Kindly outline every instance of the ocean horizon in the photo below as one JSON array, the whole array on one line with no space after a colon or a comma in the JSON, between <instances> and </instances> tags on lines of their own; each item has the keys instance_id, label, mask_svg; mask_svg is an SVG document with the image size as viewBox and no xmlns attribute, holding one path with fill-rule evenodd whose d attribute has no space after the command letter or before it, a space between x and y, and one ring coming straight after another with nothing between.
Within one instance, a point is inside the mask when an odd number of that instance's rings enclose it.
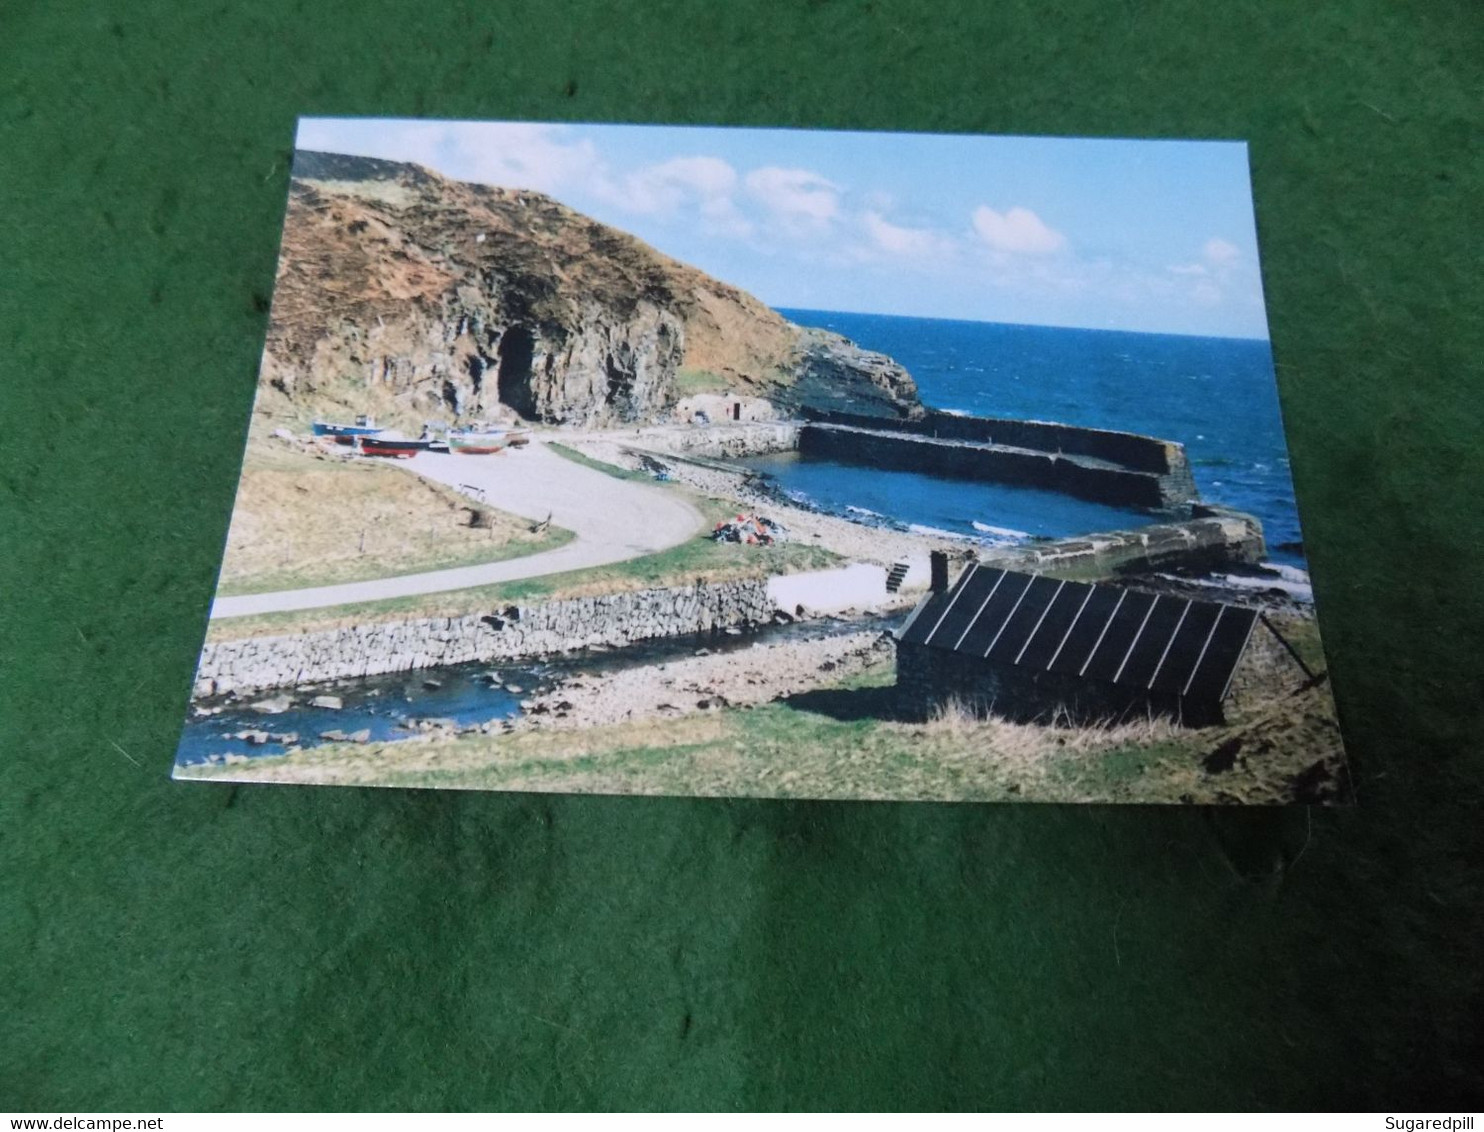
<instances>
[{"instance_id":1,"label":"ocean horizon","mask_svg":"<svg viewBox=\"0 0 1484 1132\"><path fill-rule=\"evenodd\" d=\"M791 322L838 332L861 346L893 357L913 375L925 405L947 411L1135 432L1184 444L1202 499L1253 514L1263 522L1271 561L1306 568L1269 340L1043 326L787 308L777 308ZM1069 532L1092 516L1068 506L1066 516L1049 492L1022 499L978 500L962 486L945 484L927 513L888 515L895 519L972 533L984 525L1029 529L1028 516L1045 516L1042 533ZM800 463L784 486L808 497L812 487L833 498L851 487L837 471L825 479ZM987 507L1015 514L981 515Z\"/></svg>"},{"instance_id":2,"label":"ocean horizon","mask_svg":"<svg viewBox=\"0 0 1484 1132\"><path fill-rule=\"evenodd\" d=\"M823 324L805 321L809 317L914 321L1033 330L1060 330L1170 338L1190 338L1217 341L1271 343L1270 336L1230 335L1208 335L1176 332L1120 329L1052 324L1008 322L988 319L961 319L863 311L835 311L822 309L781 306L769 306L772 310L793 322L807 326L818 326Z\"/></svg>"}]
</instances>

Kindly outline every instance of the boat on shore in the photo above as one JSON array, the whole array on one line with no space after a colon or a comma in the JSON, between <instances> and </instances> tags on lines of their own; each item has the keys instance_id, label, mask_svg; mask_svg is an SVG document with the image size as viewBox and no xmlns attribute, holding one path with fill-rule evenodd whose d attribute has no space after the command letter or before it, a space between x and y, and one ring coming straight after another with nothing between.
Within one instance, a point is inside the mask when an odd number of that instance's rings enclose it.
<instances>
[{"instance_id":1,"label":"boat on shore","mask_svg":"<svg viewBox=\"0 0 1484 1132\"><path fill-rule=\"evenodd\" d=\"M448 450L453 454L474 455L492 454L501 451L511 443L509 435L503 431L451 431L447 433Z\"/></svg>"},{"instance_id":2,"label":"boat on shore","mask_svg":"<svg viewBox=\"0 0 1484 1132\"><path fill-rule=\"evenodd\" d=\"M373 418L367 415L357 415L354 424L340 424L316 420L311 425L313 435L317 437L328 437L342 444L353 444L357 438L373 437L385 431L376 425Z\"/></svg>"},{"instance_id":3,"label":"boat on shore","mask_svg":"<svg viewBox=\"0 0 1484 1132\"><path fill-rule=\"evenodd\" d=\"M362 455L395 458L410 458L420 453L432 450L435 441L428 439L411 439L400 437L378 436L360 436L353 441Z\"/></svg>"},{"instance_id":4,"label":"boat on shore","mask_svg":"<svg viewBox=\"0 0 1484 1132\"><path fill-rule=\"evenodd\" d=\"M421 452L443 452L470 455L496 454L507 447L521 447L531 442L527 430L507 430L489 422L480 422L461 429L449 429L444 436L436 436L434 422L424 424L421 436L412 440L396 430L380 427L370 415L358 415L353 425L317 420L311 422L314 436L354 447L358 454L389 458L409 458Z\"/></svg>"}]
</instances>

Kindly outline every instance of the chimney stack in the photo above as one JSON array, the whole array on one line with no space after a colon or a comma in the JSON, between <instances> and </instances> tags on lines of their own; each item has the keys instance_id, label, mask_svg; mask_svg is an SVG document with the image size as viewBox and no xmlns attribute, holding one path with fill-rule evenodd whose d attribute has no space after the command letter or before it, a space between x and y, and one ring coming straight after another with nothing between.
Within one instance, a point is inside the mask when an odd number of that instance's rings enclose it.
<instances>
[{"instance_id":1,"label":"chimney stack","mask_svg":"<svg viewBox=\"0 0 1484 1132\"><path fill-rule=\"evenodd\" d=\"M930 590L935 593L945 592L948 588L948 557L946 552L934 550L930 554Z\"/></svg>"}]
</instances>

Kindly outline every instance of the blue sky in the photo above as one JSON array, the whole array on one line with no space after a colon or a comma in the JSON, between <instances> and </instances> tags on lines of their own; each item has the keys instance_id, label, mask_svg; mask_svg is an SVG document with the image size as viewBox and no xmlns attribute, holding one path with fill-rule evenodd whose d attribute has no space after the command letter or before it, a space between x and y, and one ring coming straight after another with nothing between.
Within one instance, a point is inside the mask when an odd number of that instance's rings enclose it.
<instances>
[{"instance_id":1,"label":"blue sky","mask_svg":"<svg viewBox=\"0 0 1484 1132\"><path fill-rule=\"evenodd\" d=\"M780 130L365 119L302 119L298 147L418 162L456 179L538 190L781 307L1234 337L1267 338L1245 142L1037 138Z\"/></svg>"}]
</instances>

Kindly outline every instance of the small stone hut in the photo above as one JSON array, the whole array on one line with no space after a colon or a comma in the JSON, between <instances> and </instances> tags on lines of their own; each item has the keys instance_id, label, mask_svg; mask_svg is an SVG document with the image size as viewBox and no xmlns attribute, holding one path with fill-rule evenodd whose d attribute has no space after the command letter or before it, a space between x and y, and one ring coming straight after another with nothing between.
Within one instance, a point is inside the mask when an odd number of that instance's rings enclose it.
<instances>
[{"instance_id":1,"label":"small stone hut","mask_svg":"<svg viewBox=\"0 0 1484 1132\"><path fill-rule=\"evenodd\" d=\"M1154 714L1172 717L1191 727L1222 722L1222 704L1258 617L1254 609L1151 593L1115 585L1066 581L970 563L951 587L946 584L946 560L934 558L933 587L897 633L898 691L905 711L923 718L951 704L1020 721L1087 723Z\"/></svg>"}]
</instances>

